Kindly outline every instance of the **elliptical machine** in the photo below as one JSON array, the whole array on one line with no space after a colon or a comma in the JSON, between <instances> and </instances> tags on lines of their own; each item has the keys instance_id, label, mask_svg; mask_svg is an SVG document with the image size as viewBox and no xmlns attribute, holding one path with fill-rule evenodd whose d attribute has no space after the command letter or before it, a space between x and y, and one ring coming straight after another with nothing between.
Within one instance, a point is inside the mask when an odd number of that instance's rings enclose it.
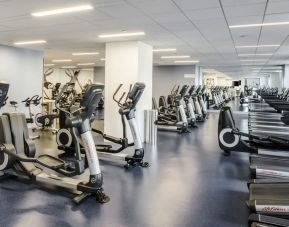
<instances>
[{"instance_id":1,"label":"elliptical machine","mask_svg":"<svg viewBox=\"0 0 289 227\"><path fill-rule=\"evenodd\" d=\"M84 146L86 157L82 156L77 142L75 142L75 160L72 165L67 163L61 159L45 154L39 156L35 159L35 144L28 138L28 130L25 115L20 113L6 113L0 117L0 175L9 176L16 176L22 179L27 179L37 183L44 183L67 189L78 195L72 200L77 204L90 195L95 198L98 203L105 203L110 200L108 196L104 194L102 187L103 183L103 177L100 169L98 157L95 147L94 141L91 133L90 122L91 116L99 101L103 91L92 84L87 88L81 101L81 109L74 114L66 111L68 117L66 121L67 126L71 129L74 141L77 141L77 134L79 134ZM8 92L9 84L1 81L0 86L0 107ZM85 172L84 163L87 162L89 167L89 179L86 183L83 179L76 179L71 177L80 175ZM66 85L59 94L55 104L58 109L58 101L68 85ZM54 174L49 173L44 169L48 169L54 172Z\"/></svg>"},{"instance_id":2,"label":"elliptical machine","mask_svg":"<svg viewBox=\"0 0 289 227\"><path fill-rule=\"evenodd\" d=\"M179 93L179 85L175 90L175 86L172 90L171 94L168 98L168 106L164 96L161 96L159 100L159 108L158 112L159 112L157 121L154 123L158 126L158 130L163 131L172 131L180 133L190 133L190 130L188 128L189 125L184 107L182 104L182 100L186 93L187 93L188 87L187 85L184 85L180 91ZM155 101L152 102L155 103Z\"/></svg>"},{"instance_id":3,"label":"elliptical machine","mask_svg":"<svg viewBox=\"0 0 289 227\"><path fill-rule=\"evenodd\" d=\"M124 167L126 168L138 166L145 167L149 166L149 162L143 162L144 154L144 150L140 136L138 127L136 122L135 117L136 106L145 88L145 84L141 83L137 83L132 87L131 85L128 93L123 92L121 96L118 100L116 96L120 90L123 85L121 83L116 90L113 96L113 100L117 103L120 108L119 113L121 117L123 132L123 138L117 138L113 136L108 135L101 131L96 129L92 128L92 131L96 133L101 135L104 139L116 144L121 145L115 149L110 145L104 145L98 144L96 147L100 159L113 162L118 161L124 162L126 163ZM71 138L71 133L69 129L61 127L56 136L57 140L58 148L65 151L64 155L68 155L72 150L72 153L75 147ZM129 124L132 136L133 136L133 143L129 143L127 136L126 125L126 119ZM135 145L135 150L133 155L121 154L120 152L127 148ZM94 84L98 87L103 90L105 86L102 84ZM91 119L91 123L92 121L95 119Z\"/></svg>"}]
</instances>

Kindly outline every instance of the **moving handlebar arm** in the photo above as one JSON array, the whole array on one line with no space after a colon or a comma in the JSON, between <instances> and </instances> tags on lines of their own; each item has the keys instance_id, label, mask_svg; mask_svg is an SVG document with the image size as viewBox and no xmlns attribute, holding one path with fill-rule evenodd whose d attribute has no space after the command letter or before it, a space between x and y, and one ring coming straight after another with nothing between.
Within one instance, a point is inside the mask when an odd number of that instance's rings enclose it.
<instances>
[{"instance_id":1,"label":"moving handlebar arm","mask_svg":"<svg viewBox=\"0 0 289 227\"><path fill-rule=\"evenodd\" d=\"M252 135L247 133L241 132L237 129L232 129L231 133L236 135L248 137L250 139L255 139L261 141L267 141L279 144L281 144L285 146L289 146L289 140L287 140L283 138L272 136L265 137L261 137L254 135Z\"/></svg>"}]
</instances>

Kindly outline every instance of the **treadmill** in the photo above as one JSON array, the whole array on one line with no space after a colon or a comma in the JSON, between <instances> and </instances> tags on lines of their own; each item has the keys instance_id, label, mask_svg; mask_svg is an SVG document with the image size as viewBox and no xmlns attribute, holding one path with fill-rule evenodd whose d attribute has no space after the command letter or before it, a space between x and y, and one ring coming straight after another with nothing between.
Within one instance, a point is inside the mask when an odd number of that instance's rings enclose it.
<instances>
[{"instance_id":1,"label":"treadmill","mask_svg":"<svg viewBox=\"0 0 289 227\"><path fill-rule=\"evenodd\" d=\"M246 202L250 210L259 214L270 215L280 217L288 217L289 213L289 179L255 179L248 182L249 194L249 200Z\"/></svg>"},{"instance_id":2,"label":"treadmill","mask_svg":"<svg viewBox=\"0 0 289 227\"><path fill-rule=\"evenodd\" d=\"M257 214L254 213L250 215L248 221L249 227L288 227L289 225L289 220L275 217L265 215Z\"/></svg>"}]
</instances>

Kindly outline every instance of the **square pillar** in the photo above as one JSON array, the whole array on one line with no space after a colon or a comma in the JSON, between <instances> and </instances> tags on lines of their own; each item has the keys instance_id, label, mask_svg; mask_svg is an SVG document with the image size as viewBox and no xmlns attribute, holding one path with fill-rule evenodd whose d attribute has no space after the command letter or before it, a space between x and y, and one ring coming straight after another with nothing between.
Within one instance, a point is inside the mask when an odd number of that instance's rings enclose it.
<instances>
[{"instance_id":1,"label":"square pillar","mask_svg":"<svg viewBox=\"0 0 289 227\"><path fill-rule=\"evenodd\" d=\"M120 84L124 84L117 96L118 98L122 95L123 91L128 92L129 85L140 81L146 85L144 92L136 107L136 119L142 140L144 140L144 110L152 109L152 78L153 62L152 47L144 43L137 41L130 41L128 42L115 42L106 44L105 69L105 100L104 123L104 133L117 137L122 137L122 128L121 117L118 111L119 109L117 103L113 101L113 95L115 91ZM127 135L130 141L132 138L129 128L127 131Z\"/></svg>"},{"instance_id":2,"label":"square pillar","mask_svg":"<svg viewBox=\"0 0 289 227\"><path fill-rule=\"evenodd\" d=\"M283 87L287 88L289 85L289 65L284 65L283 68L283 82L282 87Z\"/></svg>"},{"instance_id":3,"label":"square pillar","mask_svg":"<svg viewBox=\"0 0 289 227\"><path fill-rule=\"evenodd\" d=\"M201 85L203 85L203 75L202 68L198 65L196 65L195 68L195 84L196 86Z\"/></svg>"}]
</instances>

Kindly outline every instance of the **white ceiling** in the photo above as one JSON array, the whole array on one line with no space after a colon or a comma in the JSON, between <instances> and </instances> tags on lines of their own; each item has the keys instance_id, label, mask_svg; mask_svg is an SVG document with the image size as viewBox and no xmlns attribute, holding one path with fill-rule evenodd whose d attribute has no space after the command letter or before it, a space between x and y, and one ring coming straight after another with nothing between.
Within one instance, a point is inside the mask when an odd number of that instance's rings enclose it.
<instances>
[{"instance_id":1,"label":"white ceiling","mask_svg":"<svg viewBox=\"0 0 289 227\"><path fill-rule=\"evenodd\" d=\"M257 27L233 29L229 29L228 25L283 21L289 21L289 0L48 0L0 0L0 44L11 45L16 41L44 39L48 42L32 48L45 50L45 62L50 63L52 59L71 58L73 65L83 62L95 62L97 66L104 63L99 59L104 57L104 43L112 39L100 40L97 35L105 33L118 33L124 31L144 31L147 35L139 39L157 48L177 48L176 54L182 54L191 55L193 59L199 59L201 64L208 68L214 68L229 75L238 75L250 72L252 66L244 66L240 64L254 64L254 62L244 62L239 59L266 59L266 65L279 65L288 63L289 41L289 25L266 27ZM84 12L40 18L31 17L32 12L77 5L88 4L95 6L93 10ZM282 47L253 48L236 49L235 45L257 45L260 44L280 44ZM76 57L71 55L72 52L86 52L95 51L101 52L99 56ZM155 64L174 64L172 59L160 59L161 54L157 53L154 58ZM275 53L271 56L257 56L239 57L237 53ZM131 38L114 39L115 40L133 40Z\"/></svg>"}]
</instances>

